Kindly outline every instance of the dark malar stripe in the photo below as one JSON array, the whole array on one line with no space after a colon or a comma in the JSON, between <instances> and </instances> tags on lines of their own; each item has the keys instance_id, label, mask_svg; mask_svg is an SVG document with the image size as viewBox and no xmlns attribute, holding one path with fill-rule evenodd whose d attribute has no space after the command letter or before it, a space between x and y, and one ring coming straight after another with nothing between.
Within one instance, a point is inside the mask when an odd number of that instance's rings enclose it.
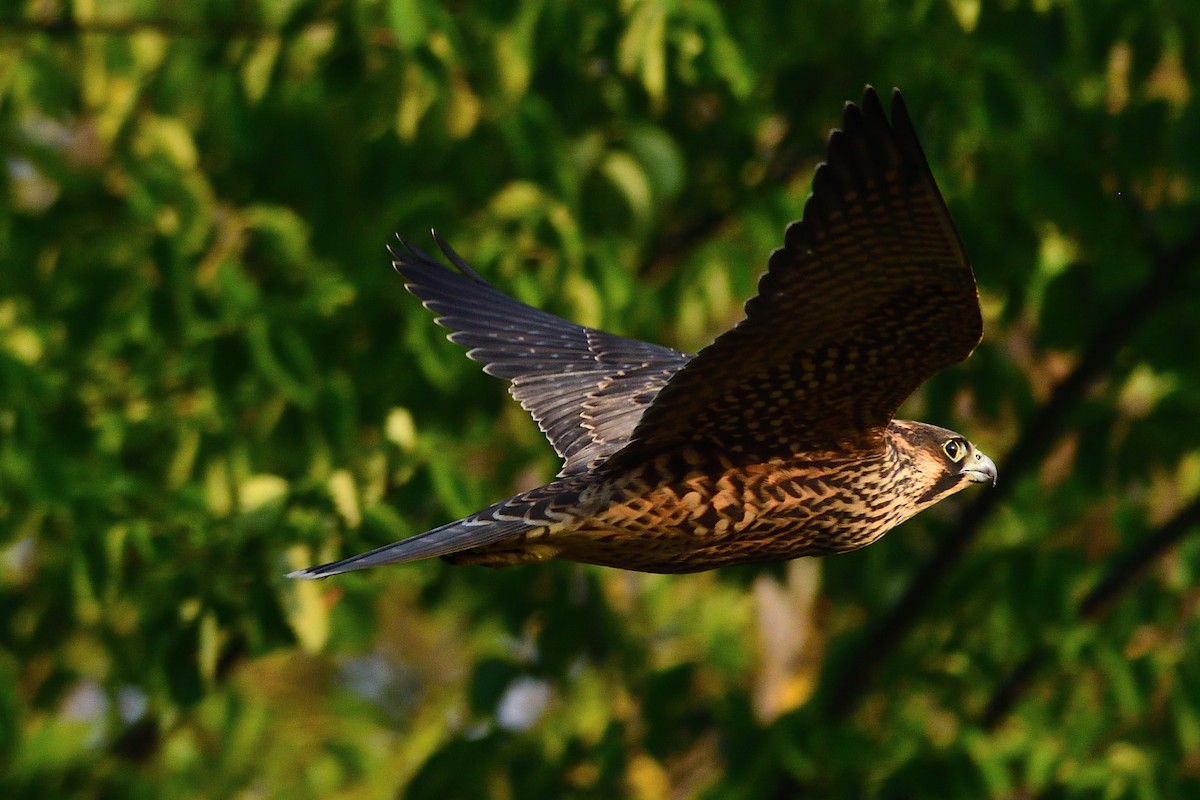
<instances>
[{"instance_id":1,"label":"dark malar stripe","mask_svg":"<svg viewBox=\"0 0 1200 800\"><path fill-rule=\"evenodd\" d=\"M935 502L947 492L953 489L961 481L961 475L957 474L951 474L941 478L928 490L917 499L917 506L924 506L925 504Z\"/></svg>"}]
</instances>

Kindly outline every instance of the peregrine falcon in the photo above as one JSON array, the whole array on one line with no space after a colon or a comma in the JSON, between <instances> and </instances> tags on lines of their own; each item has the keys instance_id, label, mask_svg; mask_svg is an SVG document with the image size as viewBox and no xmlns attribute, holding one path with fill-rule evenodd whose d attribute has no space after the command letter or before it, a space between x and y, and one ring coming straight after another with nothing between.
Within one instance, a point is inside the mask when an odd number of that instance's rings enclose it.
<instances>
[{"instance_id":1,"label":"peregrine falcon","mask_svg":"<svg viewBox=\"0 0 1200 800\"><path fill-rule=\"evenodd\" d=\"M867 87L861 104L846 103L840 130L833 131L800 220L789 225L739 323L694 355L581 326L518 302L491 285L434 233L453 270L403 239L392 255L406 286L489 374L509 381L511 394L533 416L564 462L556 480L419 535L345 559L291 573L292 578L319 578L353 570L438 556L453 563L504 566L558 559L650 572L679 573L849 551L866 546L903 521L973 483L996 483L996 465L967 439L943 427L892 418L903 401L931 375L966 358L982 338L982 320L974 276L898 90L892 93L890 120L873 88Z\"/></svg>"}]
</instances>

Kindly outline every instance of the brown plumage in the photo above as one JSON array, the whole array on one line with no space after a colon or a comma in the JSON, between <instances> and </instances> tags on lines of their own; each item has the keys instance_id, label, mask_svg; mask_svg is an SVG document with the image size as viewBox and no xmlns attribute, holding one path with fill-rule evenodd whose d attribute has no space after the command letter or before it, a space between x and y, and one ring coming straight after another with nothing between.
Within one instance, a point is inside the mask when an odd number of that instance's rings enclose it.
<instances>
[{"instance_id":1,"label":"brown plumage","mask_svg":"<svg viewBox=\"0 0 1200 800\"><path fill-rule=\"evenodd\" d=\"M983 334L974 276L898 92L893 92L891 121L870 86L860 106L847 103L841 129L833 132L801 220L790 225L740 323L694 356L580 326L517 302L489 284L434 233L439 247L459 271L450 270L406 241L392 253L406 285L490 374L511 381L511 393L535 418L565 463L557 480L420 535L341 561L292 573L292 577L316 578L377 565L441 556L454 563L504 566L557 558L643 571L677 573L853 550L871 543L904 520L974 482L995 482L995 464L960 435L929 424L892 419L899 405L933 373L968 356Z\"/></svg>"}]
</instances>

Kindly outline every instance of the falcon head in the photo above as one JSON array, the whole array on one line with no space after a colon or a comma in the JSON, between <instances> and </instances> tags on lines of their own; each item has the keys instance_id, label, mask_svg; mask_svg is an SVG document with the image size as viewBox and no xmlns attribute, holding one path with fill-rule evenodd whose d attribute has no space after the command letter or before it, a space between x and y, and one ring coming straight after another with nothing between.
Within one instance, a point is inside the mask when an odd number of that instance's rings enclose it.
<instances>
[{"instance_id":1,"label":"falcon head","mask_svg":"<svg viewBox=\"0 0 1200 800\"><path fill-rule=\"evenodd\" d=\"M998 472L993 461L972 443L954 431L920 422L893 420L888 429L888 436L905 466L904 470L911 481L905 493L914 499L915 507L913 513L928 507L974 483L986 483L995 486Z\"/></svg>"}]
</instances>

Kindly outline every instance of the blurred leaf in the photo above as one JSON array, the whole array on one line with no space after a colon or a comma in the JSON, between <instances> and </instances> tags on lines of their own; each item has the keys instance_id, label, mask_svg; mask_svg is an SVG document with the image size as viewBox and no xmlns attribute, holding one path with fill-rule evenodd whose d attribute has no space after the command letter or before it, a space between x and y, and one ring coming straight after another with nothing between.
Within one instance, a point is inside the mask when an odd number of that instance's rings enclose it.
<instances>
[{"instance_id":1,"label":"blurred leaf","mask_svg":"<svg viewBox=\"0 0 1200 800\"><path fill-rule=\"evenodd\" d=\"M605 158L600 167L601 171L622 195L629 207L635 224L640 229L644 229L651 223L653 211L653 198L650 185L645 174L635 160L624 152L612 152Z\"/></svg>"},{"instance_id":2,"label":"blurred leaf","mask_svg":"<svg viewBox=\"0 0 1200 800\"><path fill-rule=\"evenodd\" d=\"M618 49L618 65L625 74L637 74L643 87L656 107L661 107L665 98L666 84L666 28L668 4L659 0L637 0L628 4L631 8L627 25Z\"/></svg>"},{"instance_id":3,"label":"blurred leaf","mask_svg":"<svg viewBox=\"0 0 1200 800\"><path fill-rule=\"evenodd\" d=\"M424 43L428 33L425 12L423 6L423 0L386 0L391 29L398 42L406 48L414 48Z\"/></svg>"}]
</instances>

